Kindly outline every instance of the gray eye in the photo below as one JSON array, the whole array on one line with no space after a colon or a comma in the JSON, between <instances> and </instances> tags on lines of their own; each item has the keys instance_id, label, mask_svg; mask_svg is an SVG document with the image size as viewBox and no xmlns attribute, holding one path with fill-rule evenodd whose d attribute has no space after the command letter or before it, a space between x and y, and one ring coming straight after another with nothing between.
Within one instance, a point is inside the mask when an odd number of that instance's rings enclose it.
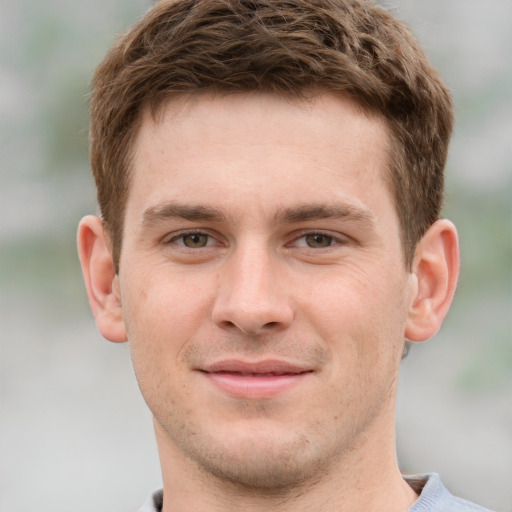
<instances>
[{"instance_id":1,"label":"gray eye","mask_svg":"<svg viewBox=\"0 0 512 512\"><path fill-rule=\"evenodd\" d=\"M305 239L308 246L312 248L325 248L331 245L333 241L332 237L322 234L313 234L309 235L306 235Z\"/></svg>"}]
</instances>

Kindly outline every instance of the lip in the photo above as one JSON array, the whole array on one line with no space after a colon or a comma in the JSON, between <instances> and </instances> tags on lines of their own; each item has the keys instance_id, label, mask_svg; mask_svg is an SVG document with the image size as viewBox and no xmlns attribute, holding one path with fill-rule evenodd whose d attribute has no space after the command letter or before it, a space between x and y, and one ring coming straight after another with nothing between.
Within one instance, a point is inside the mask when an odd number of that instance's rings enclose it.
<instances>
[{"instance_id":1,"label":"lip","mask_svg":"<svg viewBox=\"0 0 512 512\"><path fill-rule=\"evenodd\" d=\"M222 391L234 397L250 399L262 399L275 397L291 389L310 376L314 372L311 368L280 360L245 361L237 360L224 360L206 365L198 370L214 385Z\"/></svg>"}]
</instances>

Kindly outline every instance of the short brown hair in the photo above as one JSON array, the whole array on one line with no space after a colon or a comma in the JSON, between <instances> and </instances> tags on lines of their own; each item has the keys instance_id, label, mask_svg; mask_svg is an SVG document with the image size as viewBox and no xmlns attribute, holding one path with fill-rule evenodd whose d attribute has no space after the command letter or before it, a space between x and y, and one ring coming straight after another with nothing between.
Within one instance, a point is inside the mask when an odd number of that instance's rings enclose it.
<instances>
[{"instance_id":1,"label":"short brown hair","mask_svg":"<svg viewBox=\"0 0 512 512\"><path fill-rule=\"evenodd\" d=\"M453 121L453 109L449 93L407 27L383 9L366 0L161 0L143 19L120 38L99 66L93 79L91 103L90 152L92 170L96 181L99 205L107 231L111 238L114 261L118 268L122 239L124 212L129 188L131 152L144 109L150 108L154 115L166 100L183 94L206 91L220 94L255 91L304 98L324 92L341 93L352 97L365 111L382 116L389 127L392 143L388 176L401 227L406 264L410 266L416 245L428 228L439 217L443 196L444 169Z\"/></svg>"}]
</instances>

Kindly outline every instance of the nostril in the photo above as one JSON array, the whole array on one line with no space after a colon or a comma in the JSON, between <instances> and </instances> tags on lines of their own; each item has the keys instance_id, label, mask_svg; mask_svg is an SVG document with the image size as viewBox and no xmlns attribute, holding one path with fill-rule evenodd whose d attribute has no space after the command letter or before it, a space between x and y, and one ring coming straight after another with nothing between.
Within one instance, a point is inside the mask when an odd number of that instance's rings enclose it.
<instances>
[{"instance_id":1,"label":"nostril","mask_svg":"<svg viewBox=\"0 0 512 512\"><path fill-rule=\"evenodd\" d=\"M222 329L231 330L237 329L246 334L250 335L274 332L285 329L289 326L293 318L293 312L288 304L282 305L259 304L253 305L226 303L223 304L219 301L212 312L212 319L215 324Z\"/></svg>"}]
</instances>

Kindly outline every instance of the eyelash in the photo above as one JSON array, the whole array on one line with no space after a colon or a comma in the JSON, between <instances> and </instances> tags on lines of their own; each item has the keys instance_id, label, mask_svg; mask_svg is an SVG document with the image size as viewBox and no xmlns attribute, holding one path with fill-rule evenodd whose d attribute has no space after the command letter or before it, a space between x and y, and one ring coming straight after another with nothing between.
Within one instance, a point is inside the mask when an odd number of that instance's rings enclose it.
<instances>
[{"instance_id":1,"label":"eyelash","mask_svg":"<svg viewBox=\"0 0 512 512\"><path fill-rule=\"evenodd\" d=\"M318 230L302 232L299 236L294 237L292 241L286 244L287 247L301 247L305 249L310 249L317 250L330 248L336 245L343 245L347 243L347 240L340 236L336 236L329 232ZM165 245L175 244L187 250L197 251L199 249L204 249L215 245L220 246L221 244L217 239L207 232L200 230L192 230L178 233L170 239L165 241ZM330 242L324 247L313 247L306 242L305 244L300 246L296 245L299 240L314 236L327 238ZM194 247L187 246L183 240L188 236L192 236L195 235L204 236L208 238L204 246ZM212 240L218 243L211 243ZM181 240L181 244L177 242Z\"/></svg>"},{"instance_id":2,"label":"eyelash","mask_svg":"<svg viewBox=\"0 0 512 512\"><path fill-rule=\"evenodd\" d=\"M190 230L175 235L163 243L166 245L177 244L185 249L194 250L201 249L215 245L220 245L216 238L210 234L204 231L200 230ZM197 248L187 246L184 242L185 237L194 235L204 236L208 238L206 246L200 247L195 247ZM212 244L208 243L212 240L217 241L217 244ZM177 243L180 239L183 243Z\"/></svg>"},{"instance_id":3,"label":"eyelash","mask_svg":"<svg viewBox=\"0 0 512 512\"><path fill-rule=\"evenodd\" d=\"M306 242L302 247L306 249L320 250L321 249L328 249L334 246L347 244L347 239L346 239L340 235L336 235L330 232L319 230L312 230L310 231L302 232L300 235L296 237L287 245L296 246L297 241L304 239L308 237L324 237L329 239L329 244L324 247L313 247Z\"/></svg>"}]
</instances>

